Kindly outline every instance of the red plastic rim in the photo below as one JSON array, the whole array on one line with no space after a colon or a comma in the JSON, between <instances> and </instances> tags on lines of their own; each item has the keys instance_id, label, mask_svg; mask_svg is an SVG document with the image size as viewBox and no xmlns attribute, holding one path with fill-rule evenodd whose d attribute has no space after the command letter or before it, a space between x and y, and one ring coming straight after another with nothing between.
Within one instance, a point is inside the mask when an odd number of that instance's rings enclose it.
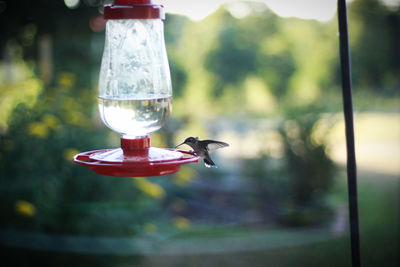
<instances>
[{"instance_id":1,"label":"red plastic rim","mask_svg":"<svg viewBox=\"0 0 400 267\"><path fill-rule=\"evenodd\" d=\"M129 139L121 138L121 148L97 150L80 153L74 156L73 161L78 164L85 166L102 175L128 177L155 176L170 174L177 172L182 164L198 162L199 157L193 153L185 151L173 149L166 149L150 147L150 138L134 139Z\"/></svg>"},{"instance_id":2,"label":"red plastic rim","mask_svg":"<svg viewBox=\"0 0 400 267\"><path fill-rule=\"evenodd\" d=\"M84 152L75 155L73 161L78 164L88 167L97 173L103 175L125 177L133 177L156 176L171 174L177 172L182 164L185 164L198 162L199 157L193 153L181 150L165 149L166 150L182 153L183 155L181 158L172 160L149 162L134 162L130 161L114 162L107 162L93 159L91 156L94 154L112 151L114 149L106 149L102 150L99 150Z\"/></svg>"},{"instance_id":3,"label":"red plastic rim","mask_svg":"<svg viewBox=\"0 0 400 267\"><path fill-rule=\"evenodd\" d=\"M159 5L153 4L151 0L115 0L114 5L106 5L104 8L104 19L165 19L165 12L163 6Z\"/></svg>"}]
</instances>

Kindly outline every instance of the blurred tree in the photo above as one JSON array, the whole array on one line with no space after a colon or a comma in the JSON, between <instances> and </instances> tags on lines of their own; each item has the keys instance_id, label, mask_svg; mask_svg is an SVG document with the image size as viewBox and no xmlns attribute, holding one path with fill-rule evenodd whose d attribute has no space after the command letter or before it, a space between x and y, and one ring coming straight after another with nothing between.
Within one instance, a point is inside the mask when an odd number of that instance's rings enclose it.
<instances>
[{"instance_id":1,"label":"blurred tree","mask_svg":"<svg viewBox=\"0 0 400 267\"><path fill-rule=\"evenodd\" d=\"M389 95L398 94L400 86L400 8L400 4L395 8L390 8L378 0L356 0L351 5L349 9L350 30L353 75L355 87L370 90L375 90L378 94Z\"/></svg>"},{"instance_id":2,"label":"blurred tree","mask_svg":"<svg viewBox=\"0 0 400 267\"><path fill-rule=\"evenodd\" d=\"M234 19L226 15L231 22L227 21L226 26L221 29L219 35L217 42L219 47L214 50L211 50L207 56L205 63L206 68L215 76L216 81L215 86L213 91L216 96L219 96L224 93L223 89L227 85L237 84L243 81L247 74L255 71L256 63L257 45L250 40L241 38L238 27L233 24Z\"/></svg>"},{"instance_id":3,"label":"blurred tree","mask_svg":"<svg viewBox=\"0 0 400 267\"><path fill-rule=\"evenodd\" d=\"M327 201L336 173L336 166L326 153L324 142L316 142L313 136L313 132L322 112L321 107L312 106L305 108L294 108L287 110L287 119L280 124L278 128L282 141L283 149L283 155L279 158L273 157L266 153L257 158L246 160L242 173L256 184L258 195L262 196L268 203L259 204L261 209L274 203L278 211L278 221L285 225L302 226L322 223L327 221L331 214L331 208Z\"/></svg>"},{"instance_id":4,"label":"blurred tree","mask_svg":"<svg viewBox=\"0 0 400 267\"><path fill-rule=\"evenodd\" d=\"M251 23L246 22L246 18L239 20L232 16L228 10L224 8L220 8L214 16L218 15L219 19L222 23L217 30L217 36L214 44L210 49L205 57L204 63L207 70L211 72L214 79L214 87L212 91L215 96L221 96L224 92L224 88L230 85L234 86L243 82L247 75L256 72L257 64L257 56L259 53L259 40L267 34L265 32L260 34L260 29L264 29L264 27L254 27L257 25L271 25L269 20L257 21L253 19ZM257 17L263 17L259 13ZM246 3L250 6L252 4ZM274 28L270 26L267 28Z\"/></svg>"},{"instance_id":5,"label":"blurred tree","mask_svg":"<svg viewBox=\"0 0 400 267\"><path fill-rule=\"evenodd\" d=\"M189 23L189 19L186 17L178 15L171 15L167 14L165 22L165 38L170 66L172 84L173 88L173 92L174 98L178 98L182 96L187 80L187 71L182 65L179 60L180 49L178 49L180 40L181 40L185 27Z\"/></svg>"}]
</instances>

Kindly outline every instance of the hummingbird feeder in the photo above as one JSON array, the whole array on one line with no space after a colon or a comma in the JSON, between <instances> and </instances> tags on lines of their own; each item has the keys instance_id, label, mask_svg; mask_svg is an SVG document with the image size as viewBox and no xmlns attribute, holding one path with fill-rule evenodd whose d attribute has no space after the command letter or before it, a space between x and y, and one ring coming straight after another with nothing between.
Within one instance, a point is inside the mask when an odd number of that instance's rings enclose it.
<instances>
[{"instance_id":1,"label":"hummingbird feeder","mask_svg":"<svg viewBox=\"0 0 400 267\"><path fill-rule=\"evenodd\" d=\"M151 0L115 0L113 4L104 6L104 18L107 19L105 44L101 66L98 90L98 105L101 118L104 124L112 130L121 134L121 148L107 149L83 152L74 156L74 162L86 166L101 175L133 177L166 175L179 171L180 165L199 161L199 157L193 153L174 149L167 149L151 147L149 134L158 130L167 122L172 109L172 89L167 55L164 41L163 20L165 16L163 6L153 4Z\"/></svg>"}]
</instances>

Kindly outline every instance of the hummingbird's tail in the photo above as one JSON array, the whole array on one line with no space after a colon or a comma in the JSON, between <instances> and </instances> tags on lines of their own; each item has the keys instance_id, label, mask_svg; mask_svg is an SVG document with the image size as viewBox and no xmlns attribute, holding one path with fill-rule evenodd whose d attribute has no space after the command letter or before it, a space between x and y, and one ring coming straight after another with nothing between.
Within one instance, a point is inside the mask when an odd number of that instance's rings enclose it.
<instances>
[{"instance_id":1,"label":"hummingbird's tail","mask_svg":"<svg viewBox=\"0 0 400 267\"><path fill-rule=\"evenodd\" d=\"M211 158L203 158L205 166L209 168L213 167L217 168L217 167L213 161L212 162Z\"/></svg>"}]
</instances>

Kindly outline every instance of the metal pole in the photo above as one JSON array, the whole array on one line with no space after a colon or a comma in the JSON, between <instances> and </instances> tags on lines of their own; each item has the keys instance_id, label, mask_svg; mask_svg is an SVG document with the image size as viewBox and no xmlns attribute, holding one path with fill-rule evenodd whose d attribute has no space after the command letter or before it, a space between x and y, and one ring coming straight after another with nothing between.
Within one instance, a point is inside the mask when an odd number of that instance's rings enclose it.
<instances>
[{"instance_id":1,"label":"metal pole","mask_svg":"<svg viewBox=\"0 0 400 267\"><path fill-rule=\"evenodd\" d=\"M352 266L355 267L361 266L360 240L359 225L358 204L357 181L357 173L355 151L354 133L353 110L352 97L351 78L350 55L348 36L346 1L344 0L338 0L338 17L340 41L341 72L342 78L342 92L344 109L345 127L347 154L347 165L348 187L349 212L350 216L351 253L352 257Z\"/></svg>"}]
</instances>

